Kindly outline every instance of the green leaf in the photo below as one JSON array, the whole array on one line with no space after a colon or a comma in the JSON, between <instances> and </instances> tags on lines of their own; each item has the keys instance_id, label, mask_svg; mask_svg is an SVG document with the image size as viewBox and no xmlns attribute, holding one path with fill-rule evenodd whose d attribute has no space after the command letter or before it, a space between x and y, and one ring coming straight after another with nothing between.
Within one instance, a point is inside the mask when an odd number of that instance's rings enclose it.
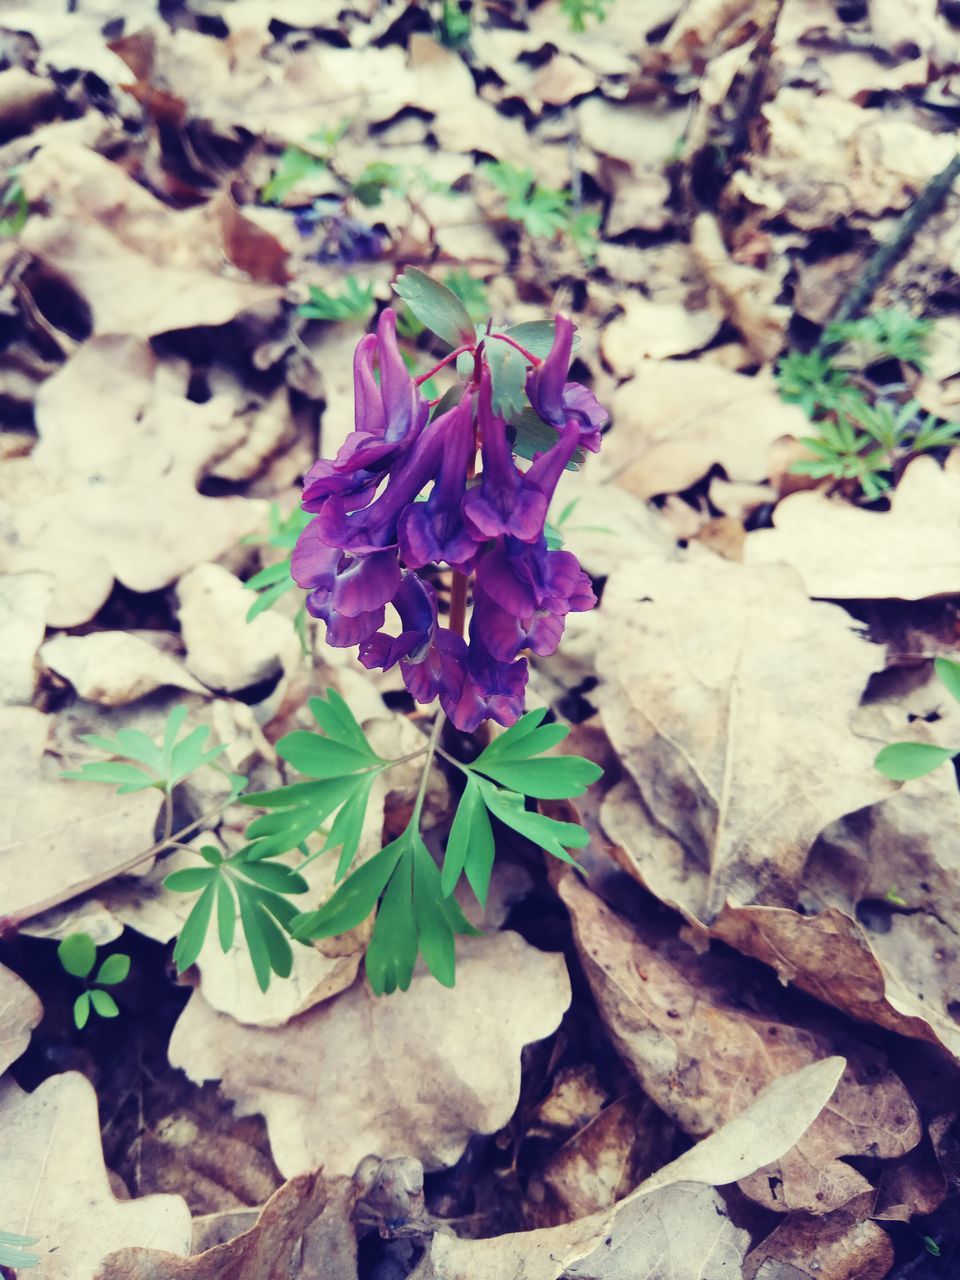
<instances>
[{"instance_id":1,"label":"green leaf","mask_svg":"<svg viewBox=\"0 0 960 1280\"><path fill-rule=\"evenodd\" d=\"M131 956L121 953L116 953L107 957L97 972L95 980L98 984L110 986L119 984L125 981L129 974L131 965Z\"/></svg>"},{"instance_id":2,"label":"green leaf","mask_svg":"<svg viewBox=\"0 0 960 1280\"><path fill-rule=\"evenodd\" d=\"M289 558L267 566L251 577L243 584L246 589L259 591L279 583L293 585L290 573L291 562Z\"/></svg>"},{"instance_id":3,"label":"green leaf","mask_svg":"<svg viewBox=\"0 0 960 1280\"><path fill-rule=\"evenodd\" d=\"M164 887L170 891L190 893L203 890L218 874L216 868L206 867L192 867L176 871L166 876L162 882Z\"/></svg>"},{"instance_id":4,"label":"green leaf","mask_svg":"<svg viewBox=\"0 0 960 1280\"><path fill-rule=\"evenodd\" d=\"M433 280L418 268L408 268L393 285L395 291L405 302L417 319L444 341L455 347L474 341L474 325L463 303L452 290Z\"/></svg>"},{"instance_id":5,"label":"green leaf","mask_svg":"<svg viewBox=\"0 0 960 1280\"><path fill-rule=\"evenodd\" d=\"M875 759L875 767L888 778L899 781L911 780L927 775L948 761L953 759L958 752L928 744L903 742L888 745L879 752Z\"/></svg>"},{"instance_id":6,"label":"green leaf","mask_svg":"<svg viewBox=\"0 0 960 1280\"><path fill-rule=\"evenodd\" d=\"M201 893L182 928L173 953L173 959L178 972L182 973L195 963L202 949L210 921L215 895L215 882L211 881Z\"/></svg>"},{"instance_id":7,"label":"green leaf","mask_svg":"<svg viewBox=\"0 0 960 1280\"><path fill-rule=\"evenodd\" d=\"M485 348L491 379L491 398L494 413L510 421L519 416L527 405L525 387L528 365L525 357L514 348L503 342L489 342ZM553 429L553 443L557 438L557 433Z\"/></svg>"},{"instance_id":8,"label":"green leaf","mask_svg":"<svg viewBox=\"0 0 960 1280\"><path fill-rule=\"evenodd\" d=\"M58 945L58 957L63 968L72 976L82 979L89 975L96 961L96 945L92 937L83 931L67 935Z\"/></svg>"},{"instance_id":9,"label":"green leaf","mask_svg":"<svg viewBox=\"0 0 960 1280\"><path fill-rule=\"evenodd\" d=\"M281 155L273 175L261 190L262 201L280 204L298 183L321 172L327 167L325 161L299 147L294 146L286 149Z\"/></svg>"},{"instance_id":10,"label":"green leaf","mask_svg":"<svg viewBox=\"0 0 960 1280\"><path fill-rule=\"evenodd\" d=\"M409 986L418 951L418 939L413 907L413 875L412 854L408 851L397 864L386 887L377 915L365 959L365 972L375 995L390 994L398 988L405 991Z\"/></svg>"},{"instance_id":11,"label":"green leaf","mask_svg":"<svg viewBox=\"0 0 960 1280\"><path fill-rule=\"evenodd\" d=\"M326 701L321 697L313 697L308 700L308 706L318 724L327 737L365 756L370 764L383 762L370 746L362 729L342 696L334 688L328 688Z\"/></svg>"},{"instance_id":12,"label":"green leaf","mask_svg":"<svg viewBox=\"0 0 960 1280\"><path fill-rule=\"evenodd\" d=\"M258 885L279 894L300 894L308 891L309 886L306 880L294 870L284 865L261 861L238 861L231 859L228 865L235 866L240 873Z\"/></svg>"},{"instance_id":13,"label":"green leaf","mask_svg":"<svg viewBox=\"0 0 960 1280\"><path fill-rule=\"evenodd\" d=\"M315 286L310 286L311 302L297 308L298 314L306 318L337 322L354 321L365 325L374 307L374 288L372 282L362 287L354 277L348 277L341 292L335 296Z\"/></svg>"},{"instance_id":14,"label":"green leaf","mask_svg":"<svg viewBox=\"0 0 960 1280\"><path fill-rule=\"evenodd\" d=\"M113 1018L119 1016L119 1009L112 995L103 990L95 988L88 993L94 1010L102 1018Z\"/></svg>"},{"instance_id":15,"label":"green leaf","mask_svg":"<svg viewBox=\"0 0 960 1280\"><path fill-rule=\"evenodd\" d=\"M257 842L250 857L257 859L271 857L297 847L322 825L329 815L357 791L366 787L369 775L361 774L328 780L323 783L308 784L314 787L324 786L326 791L304 799L302 803L258 817L247 829L247 837ZM285 790L292 791L307 784L294 784Z\"/></svg>"},{"instance_id":16,"label":"green leaf","mask_svg":"<svg viewBox=\"0 0 960 1280\"><path fill-rule=\"evenodd\" d=\"M485 803L492 814L514 830L555 857L574 866L578 865L566 848L583 848L589 843L589 833L579 825L558 821L541 814L526 810L521 796L514 792L502 790L483 779L478 779Z\"/></svg>"},{"instance_id":17,"label":"green leaf","mask_svg":"<svg viewBox=\"0 0 960 1280\"><path fill-rule=\"evenodd\" d=\"M944 686L954 699L960 702L960 663L946 658L936 658L934 665L936 674Z\"/></svg>"},{"instance_id":18,"label":"green leaf","mask_svg":"<svg viewBox=\"0 0 960 1280\"><path fill-rule=\"evenodd\" d=\"M163 772L163 758L160 750L154 742L143 732L135 729L120 729L114 737L119 750L117 753L137 761L158 772Z\"/></svg>"},{"instance_id":19,"label":"green leaf","mask_svg":"<svg viewBox=\"0 0 960 1280\"><path fill-rule=\"evenodd\" d=\"M525 760L511 760L493 764L476 761L471 767L479 770L501 784L527 796L540 799L558 799L579 796L602 775L602 768L580 756L568 755Z\"/></svg>"},{"instance_id":20,"label":"green leaf","mask_svg":"<svg viewBox=\"0 0 960 1280\"><path fill-rule=\"evenodd\" d=\"M301 773L316 779L326 779L339 778L370 766L371 761L368 753L307 731L295 731L280 738L276 745L277 753Z\"/></svg>"},{"instance_id":21,"label":"green leaf","mask_svg":"<svg viewBox=\"0 0 960 1280\"><path fill-rule=\"evenodd\" d=\"M175 746L171 754L168 780L171 785L179 781L204 764L209 763L221 755L226 748L222 745L209 750L203 749L210 730L205 726L199 726Z\"/></svg>"},{"instance_id":22,"label":"green leaf","mask_svg":"<svg viewBox=\"0 0 960 1280\"><path fill-rule=\"evenodd\" d=\"M335 878L337 882L343 879L353 861L358 849L367 807L375 775L371 772L363 778L351 796L343 805L337 814L324 847L324 852L340 847L341 851Z\"/></svg>"},{"instance_id":23,"label":"green leaf","mask_svg":"<svg viewBox=\"0 0 960 1280\"><path fill-rule=\"evenodd\" d=\"M77 996L73 1006L73 1017L74 1023L78 1030L82 1030L86 1025L89 1019L90 1013L90 992L86 991Z\"/></svg>"},{"instance_id":24,"label":"green leaf","mask_svg":"<svg viewBox=\"0 0 960 1280\"><path fill-rule=\"evenodd\" d=\"M479 901L484 904L494 857L494 843L492 830L477 779L469 774L448 838L441 878L441 890L445 897L453 893L469 858L472 865L472 873L468 878Z\"/></svg>"},{"instance_id":25,"label":"green leaf","mask_svg":"<svg viewBox=\"0 0 960 1280\"><path fill-rule=\"evenodd\" d=\"M164 776L169 776L172 768L172 759L175 744L188 714L188 710L185 705L181 704L171 710L165 727L162 748L162 761L160 770Z\"/></svg>"},{"instance_id":26,"label":"green leaf","mask_svg":"<svg viewBox=\"0 0 960 1280\"><path fill-rule=\"evenodd\" d=\"M460 298L473 321L479 322L485 319L489 312L489 300L486 286L483 282L472 277L466 269L458 268L447 273L444 280L445 285Z\"/></svg>"},{"instance_id":27,"label":"green leaf","mask_svg":"<svg viewBox=\"0 0 960 1280\"><path fill-rule=\"evenodd\" d=\"M222 951L226 954L232 947L235 935L236 913L236 906L234 896L229 881L226 877L221 876L218 880L216 886L216 897L218 932L219 940Z\"/></svg>"},{"instance_id":28,"label":"green leaf","mask_svg":"<svg viewBox=\"0 0 960 1280\"><path fill-rule=\"evenodd\" d=\"M326 903L318 910L301 914L292 921L291 934L299 940L329 937L352 929L365 920L376 905L397 864L409 847L409 837L404 834L360 866L345 880Z\"/></svg>"},{"instance_id":29,"label":"green leaf","mask_svg":"<svg viewBox=\"0 0 960 1280\"><path fill-rule=\"evenodd\" d=\"M37 1243L39 1238L29 1237L7 1232L0 1231L0 1265L19 1270L25 1270L36 1266L40 1260L37 1255L27 1251L25 1246L29 1246Z\"/></svg>"},{"instance_id":30,"label":"green leaf","mask_svg":"<svg viewBox=\"0 0 960 1280\"><path fill-rule=\"evenodd\" d=\"M83 764L78 770L64 771L60 776L66 779L77 780L118 785L118 794L126 794L161 785L156 778L145 773L135 766L117 761L91 762Z\"/></svg>"},{"instance_id":31,"label":"green leaf","mask_svg":"<svg viewBox=\"0 0 960 1280\"><path fill-rule=\"evenodd\" d=\"M555 339L556 327L555 321L530 321L516 324L505 328L502 332L534 355L544 359L549 354ZM573 338L573 348L576 349L580 344L580 338L575 334Z\"/></svg>"},{"instance_id":32,"label":"green leaf","mask_svg":"<svg viewBox=\"0 0 960 1280\"><path fill-rule=\"evenodd\" d=\"M414 909L420 951L431 973L444 986L453 987L455 983L455 947L453 930L444 908L440 872L419 835L414 838Z\"/></svg>"}]
</instances>

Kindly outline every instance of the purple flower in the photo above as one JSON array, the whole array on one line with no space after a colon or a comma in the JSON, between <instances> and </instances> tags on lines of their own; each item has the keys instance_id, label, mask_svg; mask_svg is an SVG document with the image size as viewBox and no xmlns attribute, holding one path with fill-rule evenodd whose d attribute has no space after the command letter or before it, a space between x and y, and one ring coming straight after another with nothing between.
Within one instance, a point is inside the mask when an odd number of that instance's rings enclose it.
<instances>
[{"instance_id":1,"label":"purple flower","mask_svg":"<svg viewBox=\"0 0 960 1280\"><path fill-rule=\"evenodd\" d=\"M542 533L549 504L559 479L578 446L578 427L568 423L556 445L538 456L524 473L519 470L514 460L505 421L492 413L490 375L484 370L479 397L478 412L483 467L479 483L465 494L462 510L467 526L478 540L510 535L526 542L535 541Z\"/></svg>"},{"instance_id":2,"label":"purple flower","mask_svg":"<svg viewBox=\"0 0 960 1280\"><path fill-rule=\"evenodd\" d=\"M467 664L467 645L461 636L437 625L437 602L433 587L411 572L406 572L392 602L400 617L402 629L399 636L393 637L379 631L361 645L359 658L364 667L388 670L398 663L406 687L417 701L424 704L430 703L438 696L454 703L460 698Z\"/></svg>"},{"instance_id":3,"label":"purple flower","mask_svg":"<svg viewBox=\"0 0 960 1280\"><path fill-rule=\"evenodd\" d=\"M383 624L386 604L391 600L400 584L400 570L395 550L386 550L360 559L324 543L315 518L301 533L291 558L291 573L297 584L308 591L306 606L310 613L327 623L327 642L336 647L347 647L362 642Z\"/></svg>"},{"instance_id":4,"label":"purple flower","mask_svg":"<svg viewBox=\"0 0 960 1280\"><path fill-rule=\"evenodd\" d=\"M532 545L509 539L482 558L478 570L474 620L482 632L491 655L500 661L510 661L526 647L543 656L554 652L562 636L566 613L590 610L597 603L589 579L571 552L547 549L545 538Z\"/></svg>"},{"instance_id":5,"label":"purple flower","mask_svg":"<svg viewBox=\"0 0 960 1280\"><path fill-rule=\"evenodd\" d=\"M423 488L437 473L441 465L447 421L458 410L454 409L436 419L422 431L404 458L393 463L385 489L366 506L358 509L348 496L334 495L325 500L317 517L321 537L326 544L363 554L397 544L399 518L413 503Z\"/></svg>"},{"instance_id":6,"label":"purple flower","mask_svg":"<svg viewBox=\"0 0 960 1280\"><path fill-rule=\"evenodd\" d=\"M485 719L492 718L505 727L514 723L524 711L524 696L528 675L526 659L507 662L496 660L487 648L475 615L471 621L469 651L463 683L458 698L441 696L441 706L455 726L463 732L472 733Z\"/></svg>"},{"instance_id":7,"label":"purple flower","mask_svg":"<svg viewBox=\"0 0 960 1280\"><path fill-rule=\"evenodd\" d=\"M408 507L401 516L399 524L400 547L405 564L413 569L432 563L446 562L462 572L469 572L478 551L478 543L464 526L461 509L466 487L468 469L475 453L474 429L471 398L467 396L444 416L445 423L440 474L429 497Z\"/></svg>"},{"instance_id":8,"label":"purple flower","mask_svg":"<svg viewBox=\"0 0 960 1280\"><path fill-rule=\"evenodd\" d=\"M429 404L421 395L400 354L396 334L396 313L389 308L381 314L376 335L365 335L357 346L354 357L355 429L348 435L333 461L320 460L306 476L302 504L307 511L319 511L325 499L331 495L366 494L377 478L411 447L419 436L429 417ZM379 386L374 374L375 356L380 375Z\"/></svg>"},{"instance_id":9,"label":"purple flower","mask_svg":"<svg viewBox=\"0 0 960 1280\"><path fill-rule=\"evenodd\" d=\"M541 419L561 430L571 423L576 423L579 433L578 446L593 452L600 451L601 429L609 420L609 414L600 405L591 391L580 383L566 380L572 349L574 326L568 318L559 314L556 319L555 336L550 352L542 364L528 373L526 385L527 394L532 406Z\"/></svg>"}]
</instances>

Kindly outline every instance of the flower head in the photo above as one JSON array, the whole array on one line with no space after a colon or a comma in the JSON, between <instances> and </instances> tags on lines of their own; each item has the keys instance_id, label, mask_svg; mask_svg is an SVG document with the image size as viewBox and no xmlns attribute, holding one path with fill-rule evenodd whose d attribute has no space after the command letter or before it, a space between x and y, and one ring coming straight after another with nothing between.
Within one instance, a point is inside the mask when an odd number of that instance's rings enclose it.
<instances>
[{"instance_id":1,"label":"flower head","mask_svg":"<svg viewBox=\"0 0 960 1280\"><path fill-rule=\"evenodd\" d=\"M567 613L590 609L596 603L590 581L570 552L548 549L543 529L557 482L578 448L597 449L607 416L587 388L566 379L572 346L573 324L558 316L552 350L542 363L530 355L526 387L531 406L557 433L555 442L522 467L513 455L513 427L493 409L493 375L484 353L489 337L478 337L466 386L454 406L430 420L430 408L399 354L395 314L388 309L381 315L376 334L360 339L354 361L356 425L333 460L319 459L305 478L303 506L315 515L300 537L290 565L295 581L308 591L307 610L326 623L328 642L339 646L360 645L360 660L367 668L399 669L407 689L419 703L437 699L457 728L470 733L487 717L509 726L522 714L528 671L525 651L550 655L560 642ZM467 638L440 621L436 589L428 576L447 566L460 575L475 575L474 604ZM400 623L397 635L384 629L389 604ZM480 473L474 476L479 444Z\"/></svg>"}]
</instances>

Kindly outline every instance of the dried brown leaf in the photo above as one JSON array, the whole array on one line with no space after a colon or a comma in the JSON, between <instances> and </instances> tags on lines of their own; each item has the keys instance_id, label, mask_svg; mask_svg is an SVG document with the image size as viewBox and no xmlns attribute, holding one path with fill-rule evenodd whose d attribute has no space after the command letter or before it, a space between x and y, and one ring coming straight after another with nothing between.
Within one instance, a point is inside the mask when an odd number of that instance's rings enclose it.
<instances>
[{"instance_id":1,"label":"dried brown leaf","mask_svg":"<svg viewBox=\"0 0 960 1280\"><path fill-rule=\"evenodd\" d=\"M759 990L745 1001L748 969L738 960L727 967L711 954L701 956L669 935L655 942L650 932L638 933L571 875L565 875L559 890L571 913L578 948L598 1004L618 1049L651 1097L685 1130L698 1135L720 1130L762 1087L803 1066L831 1056L835 1047L826 1033L765 1013ZM889 1158L899 1156L916 1144L921 1133L916 1109L898 1078L865 1049L850 1060L834 1098L795 1145L765 1167L738 1180L747 1195L779 1213L799 1208L814 1214L829 1213L869 1188L869 1183L840 1158L857 1153Z\"/></svg>"},{"instance_id":2,"label":"dried brown leaf","mask_svg":"<svg viewBox=\"0 0 960 1280\"><path fill-rule=\"evenodd\" d=\"M10 970L0 964L0 1077L27 1048L31 1032L39 1023L44 1013L39 1000L29 986Z\"/></svg>"}]
</instances>

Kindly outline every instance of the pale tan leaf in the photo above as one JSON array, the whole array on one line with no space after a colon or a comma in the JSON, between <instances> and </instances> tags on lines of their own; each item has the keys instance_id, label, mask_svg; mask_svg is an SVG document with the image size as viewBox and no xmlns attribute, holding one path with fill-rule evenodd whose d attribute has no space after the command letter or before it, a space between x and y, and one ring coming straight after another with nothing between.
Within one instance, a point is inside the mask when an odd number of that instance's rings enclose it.
<instances>
[{"instance_id":1,"label":"pale tan leaf","mask_svg":"<svg viewBox=\"0 0 960 1280\"><path fill-rule=\"evenodd\" d=\"M76 1280L93 1274L103 1257L114 1249L136 1245L160 1247L183 1256L189 1250L191 1229L189 1210L179 1195L154 1195L137 1200L117 1201L112 1194L101 1150L96 1096L90 1083L77 1072L48 1077L32 1094L24 1094L12 1080L0 1085L0 1121L4 1137L3 1159L0 1163L0 1195L6 1228L39 1239L32 1248L41 1260L31 1274L39 1280Z\"/></svg>"},{"instance_id":2,"label":"pale tan leaf","mask_svg":"<svg viewBox=\"0 0 960 1280\"><path fill-rule=\"evenodd\" d=\"M892 599L917 600L960 592L960 476L942 469L933 457L918 457L908 466L891 497L889 512L870 511L815 490L785 497L774 513L774 528L754 531L747 537L745 555L747 563L783 562L797 569L810 596L831 599Z\"/></svg>"},{"instance_id":3,"label":"pale tan leaf","mask_svg":"<svg viewBox=\"0 0 960 1280\"><path fill-rule=\"evenodd\" d=\"M58 635L43 645L40 654L43 664L69 682L81 697L108 707L126 705L166 685L202 694L207 691L184 668L181 662L146 639L122 631L103 631L82 636Z\"/></svg>"},{"instance_id":4,"label":"pale tan leaf","mask_svg":"<svg viewBox=\"0 0 960 1280\"><path fill-rule=\"evenodd\" d=\"M31 1032L39 1023L43 1014L41 1003L29 986L10 970L0 964L0 1076L24 1052L29 1042Z\"/></svg>"},{"instance_id":5,"label":"pale tan leaf","mask_svg":"<svg viewBox=\"0 0 960 1280\"><path fill-rule=\"evenodd\" d=\"M266 1115L274 1158L287 1176L323 1164L329 1173L351 1173L365 1155L415 1154L429 1169L455 1163L472 1132L491 1133L505 1124L518 1100L520 1048L554 1031L571 996L563 958L535 950L511 932L459 943L456 988L448 991L427 973L418 973L402 999L375 998L362 984L278 1030L243 1027L211 1009L196 992L173 1032L169 1058L196 1080L216 1078L243 1111L261 1111ZM357 1071L357 1045L366 1045L366 1068Z\"/></svg>"}]
</instances>

